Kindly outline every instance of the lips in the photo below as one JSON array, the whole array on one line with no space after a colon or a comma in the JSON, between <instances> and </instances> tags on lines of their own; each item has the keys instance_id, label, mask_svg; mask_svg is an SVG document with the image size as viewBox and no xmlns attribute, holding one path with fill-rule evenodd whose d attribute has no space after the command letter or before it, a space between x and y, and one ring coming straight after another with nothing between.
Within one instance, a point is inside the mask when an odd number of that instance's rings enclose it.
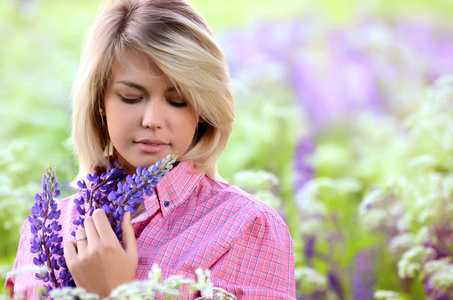
<instances>
[{"instance_id":1,"label":"lips","mask_svg":"<svg viewBox=\"0 0 453 300\"><path fill-rule=\"evenodd\" d=\"M169 144L161 140L155 139L140 139L133 142L138 146L140 150L146 153L149 153L153 154L158 153L164 150L165 148L169 147Z\"/></svg>"},{"instance_id":2,"label":"lips","mask_svg":"<svg viewBox=\"0 0 453 300\"><path fill-rule=\"evenodd\" d=\"M140 144L153 145L167 145L169 144L164 142L164 141L157 139L138 139L140 140L136 140L134 143Z\"/></svg>"}]
</instances>

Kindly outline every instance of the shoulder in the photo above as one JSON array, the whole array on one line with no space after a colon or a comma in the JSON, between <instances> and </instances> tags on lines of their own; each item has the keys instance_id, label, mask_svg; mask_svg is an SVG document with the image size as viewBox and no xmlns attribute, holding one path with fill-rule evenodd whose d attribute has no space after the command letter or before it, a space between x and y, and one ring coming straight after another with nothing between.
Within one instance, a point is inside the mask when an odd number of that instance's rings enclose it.
<instances>
[{"instance_id":1,"label":"shoulder","mask_svg":"<svg viewBox=\"0 0 453 300\"><path fill-rule=\"evenodd\" d=\"M201 184L200 190L208 195L218 197L219 201L214 211L227 220L223 229L224 236L229 238L230 243L227 251L212 269L217 270L228 264L229 273L221 273L221 278L214 278L219 281L219 286L228 285L233 294L256 298L263 297L286 299L294 299L295 292L293 243L287 226L277 211L259 199L236 187L226 183L215 181L207 177Z\"/></svg>"},{"instance_id":2,"label":"shoulder","mask_svg":"<svg viewBox=\"0 0 453 300\"><path fill-rule=\"evenodd\" d=\"M73 218L77 208L75 204L74 203L74 199L78 196L80 196L76 193L59 200L57 200L58 209L61 210L61 215L59 219L60 222L66 222L71 221L72 223L72 218Z\"/></svg>"},{"instance_id":3,"label":"shoulder","mask_svg":"<svg viewBox=\"0 0 453 300\"><path fill-rule=\"evenodd\" d=\"M214 180L209 177L204 176L203 180L200 180L199 191L200 196L210 197L207 201L214 201L221 205L227 207L229 211L244 221L252 222L260 220L268 224L287 230L287 226L277 211L258 198L230 184Z\"/></svg>"}]
</instances>

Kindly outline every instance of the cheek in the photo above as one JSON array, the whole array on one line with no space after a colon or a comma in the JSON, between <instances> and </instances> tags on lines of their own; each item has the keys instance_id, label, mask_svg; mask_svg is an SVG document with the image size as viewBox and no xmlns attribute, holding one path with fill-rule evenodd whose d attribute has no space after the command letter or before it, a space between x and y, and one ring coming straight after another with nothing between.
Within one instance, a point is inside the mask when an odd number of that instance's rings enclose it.
<instances>
[{"instance_id":1,"label":"cheek","mask_svg":"<svg viewBox=\"0 0 453 300\"><path fill-rule=\"evenodd\" d=\"M127 119L125 114L120 112L120 113L111 108L109 109L108 110L106 106L106 120L107 128L109 135L113 142L115 142L119 137L123 136L125 131L127 131L128 125Z\"/></svg>"},{"instance_id":2,"label":"cheek","mask_svg":"<svg viewBox=\"0 0 453 300\"><path fill-rule=\"evenodd\" d=\"M184 143L188 145L187 146L191 144L195 134L198 123L198 119L196 115L193 113L187 113L182 116L180 116L178 123L178 130L180 139L184 141Z\"/></svg>"},{"instance_id":3,"label":"cheek","mask_svg":"<svg viewBox=\"0 0 453 300\"><path fill-rule=\"evenodd\" d=\"M196 130L198 123L198 119L199 119L195 114L191 114L188 119L189 121L186 127L188 135L192 136L193 137L196 131Z\"/></svg>"}]
</instances>

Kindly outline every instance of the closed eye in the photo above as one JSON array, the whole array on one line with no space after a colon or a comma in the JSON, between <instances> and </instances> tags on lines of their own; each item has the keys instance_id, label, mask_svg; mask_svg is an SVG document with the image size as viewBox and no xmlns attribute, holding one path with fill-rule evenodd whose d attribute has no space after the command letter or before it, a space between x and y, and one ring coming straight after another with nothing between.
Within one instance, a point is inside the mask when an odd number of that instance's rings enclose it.
<instances>
[{"instance_id":1,"label":"closed eye","mask_svg":"<svg viewBox=\"0 0 453 300\"><path fill-rule=\"evenodd\" d=\"M173 87L169 89L168 88L166 96L166 100L171 106L178 107L186 107L188 103L187 102L183 96L178 92L176 88Z\"/></svg>"},{"instance_id":2,"label":"closed eye","mask_svg":"<svg viewBox=\"0 0 453 300\"><path fill-rule=\"evenodd\" d=\"M185 107L187 106L187 102L176 102L169 100L166 101L171 105L175 107Z\"/></svg>"},{"instance_id":3,"label":"closed eye","mask_svg":"<svg viewBox=\"0 0 453 300\"><path fill-rule=\"evenodd\" d=\"M141 97L137 98L127 98L119 95L120 98L122 102L129 104L132 104L140 102L142 99Z\"/></svg>"}]
</instances>

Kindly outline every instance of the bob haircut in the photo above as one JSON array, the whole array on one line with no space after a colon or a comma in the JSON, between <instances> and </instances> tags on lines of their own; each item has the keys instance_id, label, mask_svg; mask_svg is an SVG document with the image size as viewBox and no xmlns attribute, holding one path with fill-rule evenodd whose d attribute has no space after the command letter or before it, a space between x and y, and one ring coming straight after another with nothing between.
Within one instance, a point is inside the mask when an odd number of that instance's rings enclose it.
<instances>
[{"instance_id":1,"label":"bob haircut","mask_svg":"<svg viewBox=\"0 0 453 300\"><path fill-rule=\"evenodd\" d=\"M128 51L138 51L151 59L163 72L204 122L199 123L191 145L186 153L179 153L179 160L193 160L196 172L204 172L212 178L221 179L217 172L217 160L225 148L232 129L235 116L234 97L226 58L216 42L212 31L203 17L186 0L113 0L103 2L100 7L96 19L87 36L73 90L72 131L73 141L80 165L78 178L84 177L96 167L108 165L110 156L115 155L101 111L105 90L109 88L115 62L123 60Z\"/></svg>"}]
</instances>

